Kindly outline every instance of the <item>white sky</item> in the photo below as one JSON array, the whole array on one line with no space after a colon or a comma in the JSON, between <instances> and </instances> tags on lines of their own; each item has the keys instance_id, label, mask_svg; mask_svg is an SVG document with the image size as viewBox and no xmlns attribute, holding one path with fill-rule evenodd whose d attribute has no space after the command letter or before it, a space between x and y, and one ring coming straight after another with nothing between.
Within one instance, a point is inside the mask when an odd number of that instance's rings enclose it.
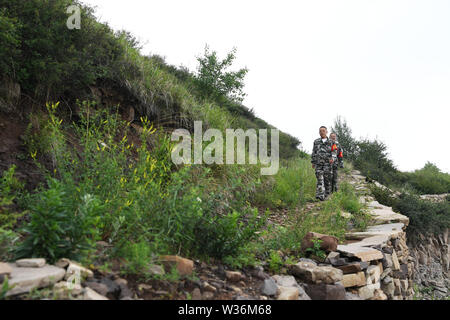
<instances>
[{"instance_id":1,"label":"white sky","mask_svg":"<svg viewBox=\"0 0 450 320\"><path fill-rule=\"evenodd\" d=\"M318 128L322 125L331 126L338 113L346 119L356 137L379 138L388 145L390 155L399 169L407 171L422 168L426 161L436 163L442 171L450 172L449 112L450 100L450 1L376 0L335 1L313 0L308 1L194 0L160 0L156 1L122 0L83 0L87 4L97 6L96 15L103 22L108 22L113 29L127 29L144 43L143 54L161 54L169 64L186 66L193 71L196 67L196 56L202 54L206 43L222 57L234 47L238 49L236 67L249 67L245 90L248 95L244 104L253 109L257 115L280 129L300 139L306 151L311 152L313 139L318 136Z\"/></svg>"}]
</instances>

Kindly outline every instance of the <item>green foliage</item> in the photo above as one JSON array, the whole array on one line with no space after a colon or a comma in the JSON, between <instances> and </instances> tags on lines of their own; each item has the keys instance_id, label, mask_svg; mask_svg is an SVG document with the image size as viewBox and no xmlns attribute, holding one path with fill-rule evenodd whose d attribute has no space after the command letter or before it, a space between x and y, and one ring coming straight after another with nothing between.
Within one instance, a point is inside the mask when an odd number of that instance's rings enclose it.
<instances>
[{"instance_id":1,"label":"green foliage","mask_svg":"<svg viewBox=\"0 0 450 320\"><path fill-rule=\"evenodd\" d=\"M314 238L310 240L313 242L313 246L312 248L308 248L307 247L306 252L320 259L325 259L327 255L326 256L326 252L321 249L321 246L322 240L317 238Z\"/></svg>"},{"instance_id":2,"label":"green foliage","mask_svg":"<svg viewBox=\"0 0 450 320\"><path fill-rule=\"evenodd\" d=\"M23 213L18 213L14 212L11 208L14 203L14 201L23 188L23 183L21 182L14 176L16 167L13 164L8 170L4 171L2 176L0 180L0 228L9 229L13 229L17 225L18 219L24 215Z\"/></svg>"},{"instance_id":3,"label":"green foliage","mask_svg":"<svg viewBox=\"0 0 450 320\"><path fill-rule=\"evenodd\" d=\"M303 205L308 201L312 200L315 196L316 182L315 174L308 159L297 159L286 162L285 166L281 167L276 175L264 178L263 182L259 190L255 201L271 208L293 208L299 205Z\"/></svg>"},{"instance_id":4,"label":"green foliage","mask_svg":"<svg viewBox=\"0 0 450 320\"><path fill-rule=\"evenodd\" d=\"M195 82L200 93L204 98L214 100L224 96L233 101L241 102L245 96L245 94L242 90L244 86L244 78L248 71L246 68L241 69L235 72L226 70L231 67L236 57L236 49L234 48L223 60L219 60L216 51L210 52L209 47L207 45L203 56L196 58L199 64Z\"/></svg>"},{"instance_id":5,"label":"green foliage","mask_svg":"<svg viewBox=\"0 0 450 320\"><path fill-rule=\"evenodd\" d=\"M415 171L411 173L406 173L407 181L415 190L422 194L435 194L450 193L450 174L441 172L439 168L435 165L429 162L421 169Z\"/></svg>"},{"instance_id":6,"label":"green foliage","mask_svg":"<svg viewBox=\"0 0 450 320\"><path fill-rule=\"evenodd\" d=\"M97 228L100 220L98 213L100 205L98 199L91 195L87 194L80 199L70 196L71 188L65 185L61 182L55 179L48 179L48 189L42 191L32 196L29 202L29 210L31 213L31 222L24 228L24 232L29 235L24 242L17 248L16 252L17 258L34 257L43 257L53 262L62 257L77 259L85 252L93 249L95 242L98 238Z\"/></svg>"},{"instance_id":7,"label":"green foliage","mask_svg":"<svg viewBox=\"0 0 450 320\"><path fill-rule=\"evenodd\" d=\"M383 184L390 185L396 182L398 171L394 166L392 160L388 159L387 147L384 143L378 140L371 140L365 139L357 142L357 149L356 159L354 160L354 164L357 169L361 170L362 174Z\"/></svg>"},{"instance_id":8,"label":"green foliage","mask_svg":"<svg viewBox=\"0 0 450 320\"><path fill-rule=\"evenodd\" d=\"M145 241L141 241L137 243L127 242L120 250L120 256L126 260L125 268L121 271L125 274L140 275L145 277L148 273L148 269L152 260L152 249L149 244Z\"/></svg>"},{"instance_id":9,"label":"green foliage","mask_svg":"<svg viewBox=\"0 0 450 320\"><path fill-rule=\"evenodd\" d=\"M142 128L139 141L130 142L129 127L120 118L119 114L97 109L90 103L80 103L80 121L67 126L56 116L57 104L50 105L48 119L37 132L33 133L35 128L31 128L28 136L30 152L37 159L50 157L53 161L50 170L43 167L48 177L49 186L40 190L28 201L32 220L27 230L30 235L20 248L26 253L57 258L78 252L82 253L80 239L92 240L100 238L116 245L120 256L129 250L133 255L128 257L131 267L130 273L142 270L142 262L152 252L156 254L169 253L180 253L184 255L210 256L218 258L237 255L242 245L255 237L255 232L265 224L265 218L258 215L257 210L251 208L247 198L256 190L257 180L249 174L253 171L236 165L223 171L223 183L217 184L219 178L210 168L187 166L176 169L171 160L172 141L155 129L146 118L141 118ZM75 232L80 232L70 237L72 243L66 243L62 233ZM83 206L86 195L93 199ZM51 231L53 236L44 238L43 234ZM43 132L46 136L46 144L40 137ZM68 141L77 141L75 145L69 144ZM150 243L149 250L143 243ZM78 221L74 217L86 217Z\"/></svg>"},{"instance_id":10,"label":"green foliage","mask_svg":"<svg viewBox=\"0 0 450 320\"><path fill-rule=\"evenodd\" d=\"M20 40L18 32L21 27L16 18L9 18L6 14L6 9L1 7L0 12L0 74L4 75L8 75L10 77L14 77L16 67L17 59L20 53L20 47L19 49Z\"/></svg>"},{"instance_id":11,"label":"green foliage","mask_svg":"<svg viewBox=\"0 0 450 320\"><path fill-rule=\"evenodd\" d=\"M4 300L6 297L7 292L12 288L9 287L9 283L8 276L5 276L5 277L2 284L0 288L0 300Z\"/></svg>"},{"instance_id":12,"label":"green foliage","mask_svg":"<svg viewBox=\"0 0 450 320\"><path fill-rule=\"evenodd\" d=\"M269 268L271 271L276 273L279 272L284 263L282 258L277 251L273 250L271 250L269 257L268 264Z\"/></svg>"},{"instance_id":13,"label":"green foliage","mask_svg":"<svg viewBox=\"0 0 450 320\"><path fill-rule=\"evenodd\" d=\"M9 261L13 259L14 257L13 252L12 252L15 247L15 246L19 239L19 235L16 233L10 230L6 230L0 227L0 261Z\"/></svg>"},{"instance_id":14,"label":"green foliage","mask_svg":"<svg viewBox=\"0 0 450 320\"><path fill-rule=\"evenodd\" d=\"M51 92L55 98L65 94L75 94L82 91L87 86L93 84L97 78L110 76L111 66L119 56L124 54L123 49L115 39L113 33L106 25L96 22L91 8L82 5L77 1L68 0L48 1L23 1L1 0L0 7L4 9L2 21L13 23L13 27L9 26L8 31L9 47L15 48L19 39L19 52L14 60L15 77L26 93L32 96L36 95L47 98ZM66 11L71 4L77 4L82 9L82 28L78 30L69 30L65 24L69 16ZM9 59L2 60L10 63Z\"/></svg>"},{"instance_id":15,"label":"green foliage","mask_svg":"<svg viewBox=\"0 0 450 320\"><path fill-rule=\"evenodd\" d=\"M446 201L436 203L420 199L417 195L403 193L397 198L392 196L388 190L374 186L371 186L371 190L377 200L384 205L391 206L393 210L409 217L410 218L410 222L408 226L408 238L410 241L414 241L418 239L419 235L425 236L429 234L440 234L446 229L450 227L450 202Z\"/></svg>"}]
</instances>

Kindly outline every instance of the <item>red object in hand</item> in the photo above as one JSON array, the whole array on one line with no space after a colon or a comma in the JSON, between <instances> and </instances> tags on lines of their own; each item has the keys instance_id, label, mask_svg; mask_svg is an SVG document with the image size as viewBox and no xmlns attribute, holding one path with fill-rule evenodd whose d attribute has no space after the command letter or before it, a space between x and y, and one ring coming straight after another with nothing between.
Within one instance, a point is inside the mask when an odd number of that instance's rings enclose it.
<instances>
[{"instance_id":1,"label":"red object in hand","mask_svg":"<svg viewBox=\"0 0 450 320\"><path fill-rule=\"evenodd\" d=\"M339 158L343 158L343 153L342 150L339 154Z\"/></svg>"}]
</instances>

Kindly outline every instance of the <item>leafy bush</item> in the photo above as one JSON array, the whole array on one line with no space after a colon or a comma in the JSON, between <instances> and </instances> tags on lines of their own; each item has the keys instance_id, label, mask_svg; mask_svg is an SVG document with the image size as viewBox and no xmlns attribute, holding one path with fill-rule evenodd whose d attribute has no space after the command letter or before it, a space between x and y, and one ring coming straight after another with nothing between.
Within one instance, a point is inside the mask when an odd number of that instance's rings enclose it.
<instances>
[{"instance_id":1,"label":"leafy bush","mask_svg":"<svg viewBox=\"0 0 450 320\"><path fill-rule=\"evenodd\" d=\"M19 239L19 235L16 233L10 230L6 230L1 227L0 228L0 261L9 261L13 259L14 257L13 251L15 247L15 246Z\"/></svg>"},{"instance_id":2,"label":"leafy bush","mask_svg":"<svg viewBox=\"0 0 450 320\"><path fill-rule=\"evenodd\" d=\"M14 176L16 167L14 165L4 172L0 180L0 228L8 229L12 229L18 224L18 219L24 215L24 213L19 213L13 212L12 207L16 198L23 188L23 183L21 182Z\"/></svg>"},{"instance_id":3,"label":"leafy bush","mask_svg":"<svg viewBox=\"0 0 450 320\"><path fill-rule=\"evenodd\" d=\"M29 201L32 220L28 228L29 236L20 248L23 252L55 257L69 256L69 251L82 253L80 238L93 240L99 237L92 230L98 230L100 238L115 244L120 254L132 244L150 243L151 251L156 254L181 253L185 255L210 256L219 258L238 254L239 248L254 237L256 232L266 221L249 206L248 199L256 189L257 179L250 175L252 171L243 167L231 166L222 172L221 178L208 167L187 166L176 169L171 160L172 143L166 135L159 133L145 118L141 118L143 127L138 141L131 142L132 137L130 129L118 114L96 109L91 103L80 103L80 122L71 124L69 128L56 116L57 104L48 106L49 118L41 127L41 133L31 130L28 136L30 152L36 159L49 158L53 159L51 168L42 167L48 176L49 186L40 190ZM85 195L92 195L94 206L86 208L86 219L76 220L72 212L78 212L85 207L79 205ZM80 232L71 236L72 242L68 244L63 234L75 233L75 228ZM46 135L47 143L37 143L42 133ZM56 230L51 237L42 237L48 230ZM218 184L217 179L223 179L223 184ZM76 141L72 146L68 141Z\"/></svg>"},{"instance_id":4,"label":"leafy bush","mask_svg":"<svg viewBox=\"0 0 450 320\"><path fill-rule=\"evenodd\" d=\"M70 196L71 189L56 179L48 179L48 189L47 189L32 196L29 200L29 210L31 213L31 222L22 230L28 235L25 241L17 248L16 252L17 258L34 257L43 257L53 262L62 257L78 259L87 251L93 248L95 242L98 238L98 223L100 219L98 215L99 207L99 203L97 199L91 195L87 194L80 199Z\"/></svg>"},{"instance_id":5,"label":"leafy bush","mask_svg":"<svg viewBox=\"0 0 450 320\"><path fill-rule=\"evenodd\" d=\"M392 196L389 191L375 186L371 186L371 190L378 202L393 208L393 210L409 217L410 218L410 222L408 226L408 239L412 241L417 240L420 235L438 234L450 227L450 202L446 201L436 203L420 199L417 195L403 193L397 198Z\"/></svg>"},{"instance_id":6,"label":"leafy bush","mask_svg":"<svg viewBox=\"0 0 450 320\"><path fill-rule=\"evenodd\" d=\"M421 194L435 194L450 193L450 174L441 172L439 168L435 165L431 163L427 163L422 169L415 171L411 173L406 173L407 180L409 184Z\"/></svg>"}]
</instances>

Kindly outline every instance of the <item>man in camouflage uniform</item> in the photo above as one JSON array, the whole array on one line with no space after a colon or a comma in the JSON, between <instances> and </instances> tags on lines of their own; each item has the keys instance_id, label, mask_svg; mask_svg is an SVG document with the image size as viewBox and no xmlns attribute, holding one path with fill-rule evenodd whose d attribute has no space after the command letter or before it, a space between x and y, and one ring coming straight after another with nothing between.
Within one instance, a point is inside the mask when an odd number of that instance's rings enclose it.
<instances>
[{"instance_id":1,"label":"man in camouflage uniform","mask_svg":"<svg viewBox=\"0 0 450 320\"><path fill-rule=\"evenodd\" d=\"M327 128L323 126L318 130L321 137L315 140L311 158L312 165L315 170L316 174L317 182L316 195L316 199L323 201L330 195L331 191L331 186L332 164L336 161L337 157L337 150L332 150L334 144L327 136Z\"/></svg>"},{"instance_id":2,"label":"man in camouflage uniform","mask_svg":"<svg viewBox=\"0 0 450 320\"><path fill-rule=\"evenodd\" d=\"M344 167L343 162L343 150L341 146L337 140L337 136L336 133L331 133L330 136L331 141L337 146L333 149L337 148L337 161L334 162L332 166L331 193L339 191L338 190L338 172L339 168L343 168Z\"/></svg>"}]
</instances>

